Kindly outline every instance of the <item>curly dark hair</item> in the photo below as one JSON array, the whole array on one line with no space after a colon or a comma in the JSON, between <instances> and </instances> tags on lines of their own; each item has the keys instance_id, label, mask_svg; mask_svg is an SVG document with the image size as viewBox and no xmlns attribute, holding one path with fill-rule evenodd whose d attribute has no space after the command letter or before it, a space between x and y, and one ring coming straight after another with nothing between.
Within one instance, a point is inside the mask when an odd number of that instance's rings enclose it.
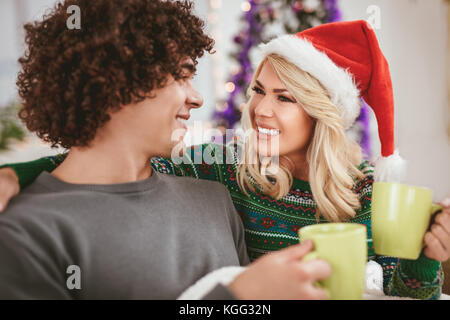
<instances>
[{"instance_id":1,"label":"curly dark hair","mask_svg":"<svg viewBox=\"0 0 450 320\"><path fill-rule=\"evenodd\" d=\"M51 12L44 16L43 21L33 22L25 25L27 50L19 60L22 68L18 75L17 85L23 106L18 114L29 130L36 133L40 138L56 147L88 146L95 136L98 129L110 119L108 113L119 110L121 105L139 102L150 97L152 90L164 87L168 76L172 75L177 80L183 77L183 69L179 67L183 58L191 58L195 63L206 51L211 53L214 41L203 32L204 22L192 14L192 3L187 1L141 0L66 0L55 5ZM81 10L81 29L69 30L66 23L71 14L67 13L67 8L72 5L77 5Z\"/></svg>"}]
</instances>

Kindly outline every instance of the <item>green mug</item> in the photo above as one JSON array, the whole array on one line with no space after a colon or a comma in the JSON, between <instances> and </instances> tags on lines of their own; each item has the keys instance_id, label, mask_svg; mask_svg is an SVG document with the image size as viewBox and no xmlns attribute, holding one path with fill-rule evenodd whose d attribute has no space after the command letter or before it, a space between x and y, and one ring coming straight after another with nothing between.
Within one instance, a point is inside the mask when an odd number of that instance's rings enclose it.
<instances>
[{"instance_id":1,"label":"green mug","mask_svg":"<svg viewBox=\"0 0 450 320\"><path fill-rule=\"evenodd\" d=\"M367 231L365 225L350 223L325 223L304 227L299 230L299 236L300 242L310 239L314 244L314 250L305 256L302 261L306 261L318 258L328 262L332 270L331 276L318 282L317 285L326 291L330 300L360 300L363 296L365 285L365 270L367 259Z\"/></svg>"},{"instance_id":2,"label":"green mug","mask_svg":"<svg viewBox=\"0 0 450 320\"><path fill-rule=\"evenodd\" d=\"M433 194L431 189L397 183L376 182L373 184L372 201L372 235L375 253L379 255L389 256L413 260L418 259L423 248L423 238L429 226L432 215L443 208L432 203Z\"/></svg>"}]
</instances>

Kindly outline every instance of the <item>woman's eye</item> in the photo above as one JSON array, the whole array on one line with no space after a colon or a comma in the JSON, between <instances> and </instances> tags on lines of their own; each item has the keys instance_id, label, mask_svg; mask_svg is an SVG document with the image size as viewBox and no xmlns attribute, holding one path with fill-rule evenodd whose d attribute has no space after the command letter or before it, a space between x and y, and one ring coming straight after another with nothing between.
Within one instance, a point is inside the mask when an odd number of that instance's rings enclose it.
<instances>
[{"instance_id":1,"label":"woman's eye","mask_svg":"<svg viewBox=\"0 0 450 320\"><path fill-rule=\"evenodd\" d=\"M253 87L252 90L258 94L264 94L264 91L258 87Z\"/></svg>"},{"instance_id":2,"label":"woman's eye","mask_svg":"<svg viewBox=\"0 0 450 320\"><path fill-rule=\"evenodd\" d=\"M296 102L291 99L281 95L277 97L279 98L278 99L283 102L289 102L294 103Z\"/></svg>"}]
</instances>

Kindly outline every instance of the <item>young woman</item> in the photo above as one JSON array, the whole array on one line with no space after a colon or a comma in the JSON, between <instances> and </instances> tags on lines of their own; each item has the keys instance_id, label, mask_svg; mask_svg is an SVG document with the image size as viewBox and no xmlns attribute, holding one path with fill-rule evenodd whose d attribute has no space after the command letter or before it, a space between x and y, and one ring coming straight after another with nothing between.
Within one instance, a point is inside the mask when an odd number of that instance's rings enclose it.
<instances>
[{"instance_id":1,"label":"young woman","mask_svg":"<svg viewBox=\"0 0 450 320\"><path fill-rule=\"evenodd\" d=\"M448 206L437 218L433 226L424 239L427 246L418 260L413 261L375 255L373 248L371 230L371 193L375 175L382 180L391 179L401 168L401 162L393 149L393 106L392 89L388 67L372 31L364 21L327 24L310 29L295 36L282 36L262 46L263 57L254 75L249 91L250 98L244 111L242 121L244 129L252 129L252 135L242 144L236 143L228 145L206 144L189 148L185 154L182 162L164 158L152 158L153 168L167 174L193 177L221 182L228 188L235 206L244 223L249 257L254 260L265 253L287 247L298 242L298 229L316 223L343 221L367 225L368 259L377 261L383 268L385 294L435 300L441 293L443 275L440 261L446 261L450 254L450 223ZM355 120L359 113L360 97L364 97L374 110L378 118L383 159L375 165L363 160L360 147L344 135L346 130ZM10 165L17 173L22 189L44 170L51 171L65 158L61 155L23 164ZM274 142L279 148L272 148Z\"/></svg>"}]
</instances>

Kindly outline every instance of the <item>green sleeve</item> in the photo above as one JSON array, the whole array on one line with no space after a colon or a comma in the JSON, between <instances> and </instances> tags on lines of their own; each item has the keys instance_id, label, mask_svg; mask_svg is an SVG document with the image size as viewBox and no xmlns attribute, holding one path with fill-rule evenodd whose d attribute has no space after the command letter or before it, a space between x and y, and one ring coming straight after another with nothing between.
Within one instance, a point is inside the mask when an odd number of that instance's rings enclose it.
<instances>
[{"instance_id":1,"label":"green sleeve","mask_svg":"<svg viewBox=\"0 0 450 320\"><path fill-rule=\"evenodd\" d=\"M441 295L444 276L441 263L425 256L422 251L420 257L416 260L399 259L397 264L393 272L391 279L386 288L386 292L390 295L401 296L425 300L435 300L439 299Z\"/></svg>"},{"instance_id":2,"label":"green sleeve","mask_svg":"<svg viewBox=\"0 0 450 320\"><path fill-rule=\"evenodd\" d=\"M226 147L223 145L211 143L199 145L188 147L183 156L178 158L166 158L156 157L151 159L152 168L161 173L179 176L184 176L193 177L199 179L217 181L223 183L222 178L220 174L224 164L230 161L230 154L226 152Z\"/></svg>"},{"instance_id":3,"label":"green sleeve","mask_svg":"<svg viewBox=\"0 0 450 320\"><path fill-rule=\"evenodd\" d=\"M44 171L50 172L54 170L65 158L67 154L61 154L54 156L41 158L33 161L28 162L7 164L0 166L0 169L6 167L11 167L16 173L19 179L20 188L22 189L30 184Z\"/></svg>"},{"instance_id":4,"label":"green sleeve","mask_svg":"<svg viewBox=\"0 0 450 320\"><path fill-rule=\"evenodd\" d=\"M437 261L428 258L422 253L420 257L416 260L412 260L400 259L393 257L382 256L376 255L374 260L381 265L383 272L383 287L385 295L394 296L407 297L424 300L438 300L442 292L443 278L443 273L441 263Z\"/></svg>"},{"instance_id":5,"label":"green sleeve","mask_svg":"<svg viewBox=\"0 0 450 320\"><path fill-rule=\"evenodd\" d=\"M441 263L437 261L428 258L422 253L420 257L416 260L409 260L383 256L376 256L376 261L382 266L383 272L383 285L385 294L391 296L407 297L424 300L438 300L442 292L443 278L443 273Z\"/></svg>"}]
</instances>

